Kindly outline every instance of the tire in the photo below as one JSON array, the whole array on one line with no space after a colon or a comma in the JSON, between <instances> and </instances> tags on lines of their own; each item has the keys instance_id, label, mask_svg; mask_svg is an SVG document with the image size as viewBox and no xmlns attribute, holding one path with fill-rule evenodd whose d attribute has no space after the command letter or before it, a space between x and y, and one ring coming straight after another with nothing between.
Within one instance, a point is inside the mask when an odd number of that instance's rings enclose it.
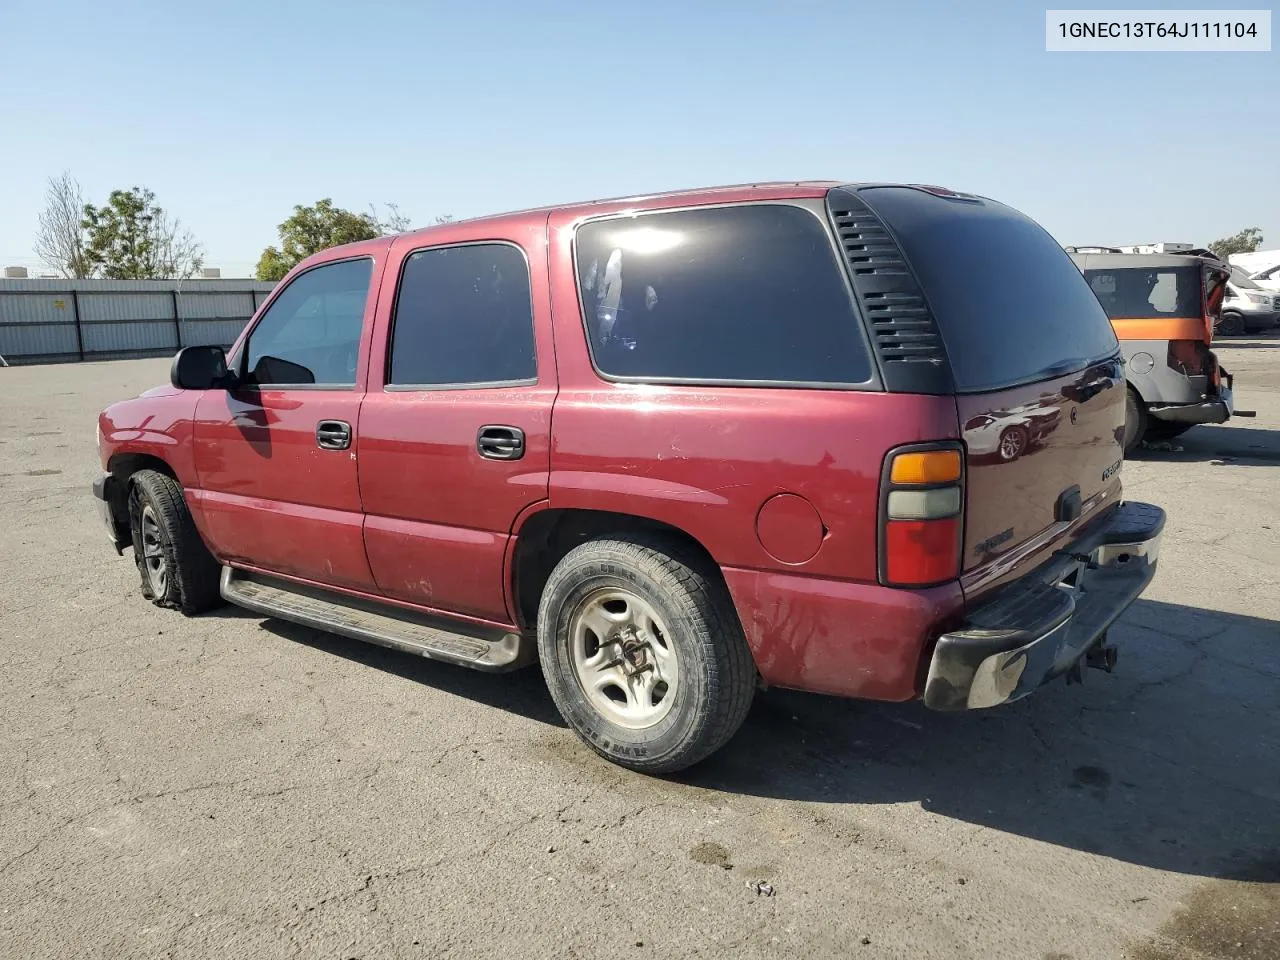
<instances>
[{"instance_id":1,"label":"tire","mask_svg":"<svg viewBox=\"0 0 1280 960\"><path fill-rule=\"evenodd\" d=\"M140 470L130 480L129 511L135 561L140 575L143 595L157 605L180 610L188 617L222 605L219 587L220 565L209 552L195 526L180 486L173 478L154 470Z\"/></svg>"},{"instance_id":2,"label":"tire","mask_svg":"<svg viewBox=\"0 0 1280 960\"><path fill-rule=\"evenodd\" d=\"M998 458L1004 462L1011 462L1022 456L1027 450L1030 445L1030 435L1026 428L1019 426L1011 426L1002 431L997 449Z\"/></svg>"},{"instance_id":3,"label":"tire","mask_svg":"<svg viewBox=\"0 0 1280 960\"><path fill-rule=\"evenodd\" d=\"M1215 333L1222 336L1239 336L1244 334L1246 330L1243 316L1239 313L1231 312L1222 314L1218 323L1215 328Z\"/></svg>"},{"instance_id":4,"label":"tire","mask_svg":"<svg viewBox=\"0 0 1280 960\"><path fill-rule=\"evenodd\" d=\"M1123 443L1123 453L1126 458L1137 448L1147 430L1147 417L1145 406L1131 386L1126 391L1126 413Z\"/></svg>"},{"instance_id":5,"label":"tire","mask_svg":"<svg viewBox=\"0 0 1280 960\"><path fill-rule=\"evenodd\" d=\"M1169 422L1151 418L1148 423L1145 435L1147 439L1156 440L1169 440L1179 437L1190 429L1194 424Z\"/></svg>"},{"instance_id":6,"label":"tire","mask_svg":"<svg viewBox=\"0 0 1280 960\"><path fill-rule=\"evenodd\" d=\"M612 762L639 772L658 774L674 773L697 763L724 745L739 729L753 700L756 678L754 663L738 618L722 581L678 544L654 537L624 535L585 543L570 551L553 570L543 591L538 612L538 646L544 678L562 717L593 750Z\"/></svg>"}]
</instances>

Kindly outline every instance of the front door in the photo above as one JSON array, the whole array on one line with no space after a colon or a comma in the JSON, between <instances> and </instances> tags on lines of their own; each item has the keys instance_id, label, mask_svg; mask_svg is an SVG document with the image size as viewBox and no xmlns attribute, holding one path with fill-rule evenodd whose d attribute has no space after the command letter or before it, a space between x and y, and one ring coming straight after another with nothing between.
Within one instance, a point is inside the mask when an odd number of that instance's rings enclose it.
<instances>
[{"instance_id":1,"label":"front door","mask_svg":"<svg viewBox=\"0 0 1280 960\"><path fill-rule=\"evenodd\" d=\"M504 559L513 525L521 510L548 497L551 410L555 396L555 372L550 336L542 223L509 241L469 241L467 224L453 229L458 242L415 250L422 240L410 236L397 240L388 263L386 284L399 275L395 298L383 297L371 357L369 387L361 417L360 489L365 510L365 547L380 594L476 620L509 624L512 619L504 575Z\"/></svg>"},{"instance_id":2,"label":"front door","mask_svg":"<svg viewBox=\"0 0 1280 960\"><path fill-rule=\"evenodd\" d=\"M357 435L363 391L362 347L366 316L372 315L379 269L371 255L319 265L296 276L268 305L231 364L240 376L240 387L208 392L197 405L194 432L195 459L200 488L192 499L203 532L218 556L231 563L330 585L366 590L374 585L362 543L362 511L357 479Z\"/></svg>"}]
</instances>

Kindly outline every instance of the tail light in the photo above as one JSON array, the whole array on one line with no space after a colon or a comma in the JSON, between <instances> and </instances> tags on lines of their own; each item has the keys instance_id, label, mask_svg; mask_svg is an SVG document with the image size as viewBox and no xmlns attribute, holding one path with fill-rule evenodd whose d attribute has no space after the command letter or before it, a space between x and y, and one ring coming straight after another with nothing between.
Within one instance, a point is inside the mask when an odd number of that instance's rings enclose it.
<instances>
[{"instance_id":1,"label":"tail light","mask_svg":"<svg viewBox=\"0 0 1280 960\"><path fill-rule=\"evenodd\" d=\"M886 459L882 477L880 507L880 581L889 586L918 587L954 580L960 574L964 504L964 471L961 448L951 444L926 444L902 447L892 451Z\"/></svg>"},{"instance_id":2,"label":"tail light","mask_svg":"<svg viewBox=\"0 0 1280 960\"><path fill-rule=\"evenodd\" d=\"M1168 350L1168 367L1178 370L1187 376L1197 376L1206 375L1212 365L1208 348L1201 340L1170 340Z\"/></svg>"}]
</instances>

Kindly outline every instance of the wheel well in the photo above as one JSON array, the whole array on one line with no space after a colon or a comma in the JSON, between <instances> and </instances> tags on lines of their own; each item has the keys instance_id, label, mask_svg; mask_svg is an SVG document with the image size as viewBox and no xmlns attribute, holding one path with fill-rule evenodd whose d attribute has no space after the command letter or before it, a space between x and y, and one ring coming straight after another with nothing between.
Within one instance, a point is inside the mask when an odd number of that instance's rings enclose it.
<instances>
[{"instance_id":1,"label":"wheel well","mask_svg":"<svg viewBox=\"0 0 1280 960\"><path fill-rule=\"evenodd\" d=\"M148 469L157 471L177 480L176 474L167 462L158 457L145 454L123 453L111 457L108 465L111 476L114 482L109 485L109 503L117 526L127 535L131 526L129 517L128 502L131 477L140 470Z\"/></svg>"},{"instance_id":2,"label":"wheel well","mask_svg":"<svg viewBox=\"0 0 1280 960\"><path fill-rule=\"evenodd\" d=\"M659 536L682 548L708 573L720 578L719 567L707 549L695 538L681 529L659 521L628 514L576 509L553 509L540 512L529 519L519 532L512 566L513 586L519 624L531 628L536 624L538 607L543 589L553 569L570 550L586 541L620 535L641 533Z\"/></svg>"}]
</instances>

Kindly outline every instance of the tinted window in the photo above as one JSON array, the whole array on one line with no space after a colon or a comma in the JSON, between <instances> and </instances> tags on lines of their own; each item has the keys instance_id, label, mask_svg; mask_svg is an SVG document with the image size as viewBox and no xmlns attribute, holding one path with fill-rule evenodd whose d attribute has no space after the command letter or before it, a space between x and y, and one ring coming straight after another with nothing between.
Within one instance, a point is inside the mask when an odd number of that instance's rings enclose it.
<instances>
[{"instance_id":1,"label":"tinted window","mask_svg":"<svg viewBox=\"0 0 1280 960\"><path fill-rule=\"evenodd\" d=\"M865 382L871 375L870 359L824 224L806 210L785 205L759 204L744 206L663 213L586 223L578 230L575 247L582 303L594 360L599 370L609 376L707 381L749 381L840 384Z\"/></svg>"},{"instance_id":2,"label":"tinted window","mask_svg":"<svg viewBox=\"0 0 1280 960\"><path fill-rule=\"evenodd\" d=\"M993 201L966 202L948 199L909 187L863 189L859 194L890 226L924 291L944 341L956 387L960 392L982 392L1072 371L1114 353L1119 346L1105 313L1070 257L1041 226L1016 211Z\"/></svg>"},{"instance_id":3,"label":"tinted window","mask_svg":"<svg viewBox=\"0 0 1280 960\"><path fill-rule=\"evenodd\" d=\"M1084 270L1084 277L1109 317L1116 319L1138 319L1164 317L1201 317L1201 270L1195 266L1154 268L1101 268Z\"/></svg>"},{"instance_id":4,"label":"tinted window","mask_svg":"<svg viewBox=\"0 0 1280 960\"><path fill-rule=\"evenodd\" d=\"M251 382L262 384L299 384L354 385L358 351L373 264L368 258L322 265L300 275L274 300L248 338L246 367Z\"/></svg>"},{"instance_id":5,"label":"tinted window","mask_svg":"<svg viewBox=\"0 0 1280 960\"><path fill-rule=\"evenodd\" d=\"M528 265L521 251L512 245L493 243L434 249L417 252L406 259L396 303L389 383L404 385L433 385L527 381L537 376Z\"/></svg>"}]
</instances>

